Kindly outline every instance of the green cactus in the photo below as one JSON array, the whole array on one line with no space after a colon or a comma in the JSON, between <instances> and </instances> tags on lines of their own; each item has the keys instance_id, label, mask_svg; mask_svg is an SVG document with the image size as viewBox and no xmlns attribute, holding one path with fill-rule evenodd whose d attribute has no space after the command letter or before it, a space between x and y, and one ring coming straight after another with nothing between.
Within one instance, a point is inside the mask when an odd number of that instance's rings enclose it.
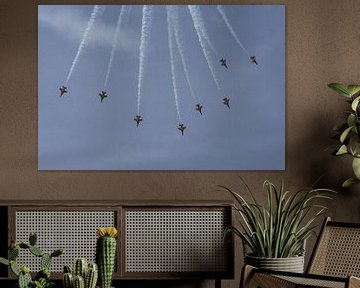
<instances>
[{"instance_id":1,"label":"green cactus","mask_svg":"<svg viewBox=\"0 0 360 288\"><path fill-rule=\"evenodd\" d=\"M28 244L21 242L20 244L19 242L19 247L23 249L29 249L30 246Z\"/></svg>"},{"instance_id":2,"label":"green cactus","mask_svg":"<svg viewBox=\"0 0 360 288\"><path fill-rule=\"evenodd\" d=\"M74 268L74 272L75 276L80 276L84 279L85 279L86 273L88 266L88 262L86 258L78 258L75 262Z\"/></svg>"},{"instance_id":3,"label":"green cactus","mask_svg":"<svg viewBox=\"0 0 360 288\"><path fill-rule=\"evenodd\" d=\"M44 253L44 252L41 251L38 247L34 246L29 246L29 248L28 248L30 252L34 255L38 257L42 257Z\"/></svg>"},{"instance_id":4,"label":"green cactus","mask_svg":"<svg viewBox=\"0 0 360 288\"><path fill-rule=\"evenodd\" d=\"M101 288L110 288L111 286L112 276L114 269L116 254L116 238L109 236L103 236L98 238L97 242L96 253L96 258L99 270L99 280Z\"/></svg>"},{"instance_id":5,"label":"green cactus","mask_svg":"<svg viewBox=\"0 0 360 288\"><path fill-rule=\"evenodd\" d=\"M16 245L16 246L8 251L8 254L9 260L13 260L15 261L19 254L19 246Z\"/></svg>"},{"instance_id":6,"label":"green cactus","mask_svg":"<svg viewBox=\"0 0 360 288\"><path fill-rule=\"evenodd\" d=\"M41 258L41 262L40 263L41 269L47 268L48 269L49 269L52 261L52 258L50 254L45 253Z\"/></svg>"},{"instance_id":7,"label":"green cactus","mask_svg":"<svg viewBox=\"0 0 360 288\"><path fill-rule=\"evenodd\" d=\"M59 249L55 250L55 251L51 253L51 257L57 257L64 253L64 250L62 249Z\"/></svg>"},{"instance_id":8,"label":"green cactus","mask_svg":"<svg viewBox=\"0 0 360 288\"><path fill-rule=\"evenodd\" d=\"M73 288L74 286L74 277L72 273L71 272L67 272L65 273L64 273L62 278L63 282L63 287L66 288Z\"/></svg>"},{"instance_id":9,"label":"green cactus","mask_svg":"<svg viewBox=\"0 0 360 288\"><path fill-rule=\"evenodd\" d=\"M72 287L77 288L85 288L85 285L84 280L82 276L81 276L78 275L74 277L74 286Z\"/></svg>"},{"instance_id":10,"label":"green cactus","mask_svg":"<svg viewBox=\"0 0 360 288\"><path fill-rule=\"evenodd\" d=\"M92 263L92 262L88 264L87 258L78 258L74 263L74 272L71 274L71 270L68 266L64 266L63 279L63 284L64 288L75 288L75 284L75 279L81 278L85 288L95 288L97 283L98 275L98 271L96 263ZM76 280L79 283L76 285L82 285L80 280Z\"/></svg>"},{"instance_id":11,"label":"green cactus","mask_svg":"<svg viewBox=\"0 0 360 288\"><path fill-rule=\"evenodd\" d=\"M97 281L98 277L98 267L96 263L89 263L88 268L86 273L85 282L85 288L95 288L96 286Z\"/></svg>"},{"instance_id":12,"label":"green cactus","mask_svg":"<svg viewBox=\"0 0 360 288\"><path fill-rule=\"evenodd\" d=\"M37 236L35 232L31 232L29 236L29 243L31 246L35 246L37 241Z\"/></svg>"},{"instance_id":13,"label":"green cactus","mask_svg":"<svg viewBox=\"0 0 360 288\"><path fill-rule=\"evenodd\" d=\"M19 276L20 272L21 272L20 268L19 268L14 260L10 260L9 265L10 263L10 267L13 273L17 276Z\"/></svg>"},{"instance_id":14,"label":"green cactus","mask_svg":"<svg viewBox=\"0 0 360 288\"><path fill-rule=\"evenodd\" d=\"M29 272L29 268L25 266L24 267L23 266L19 275L18 282L18 284L19 288L28 288L32 282L32 280L31 276Z\"/></svg>"},{"instance_id":15,"label":"green cactus","mask_svg":"<svg viewBox=\"0 0 360 288\"><path fill-rule=\"evenodd\" d=\"M8 259L1 257L0 258L0 263L8 266L10 264Z\"/></svg>"},{"instance_id":16,"label":"green cactus","mask_svg":"<svg viewBox=\"0 0 360 288\"><path fill-rule=\"evenodd\" d=\"M65 265L63 269L63 273L71 273L71 268L69 266Z\"/></svg>"},{"instance_id":17,"label":"green cactus","mask_svg":"<svg viewBox=\"0 0 360 288\"><path fill-rule=\"evenodd\" d=\"M37 237L35 233L31 233L29 237L29 244L23 242L17 243L12 239L8 252L8 259L0 257L0 263L6 265L10 266L10 268L15 275L18 276L18 284L19 288L27 288L31 287L40 288L49 288L54 284L50 280L50 273L49 268L53 257L59 256L63 253L63 249L58 249L51 253L52 254L45 253L35 246ZM41 257L41 264L40 262L41 270L35 275L35 281L32 281L29 267L25 266L19 267L16 262L20 249L29 250L29 252L38 257Z\"/></svg>"}]
</instances>

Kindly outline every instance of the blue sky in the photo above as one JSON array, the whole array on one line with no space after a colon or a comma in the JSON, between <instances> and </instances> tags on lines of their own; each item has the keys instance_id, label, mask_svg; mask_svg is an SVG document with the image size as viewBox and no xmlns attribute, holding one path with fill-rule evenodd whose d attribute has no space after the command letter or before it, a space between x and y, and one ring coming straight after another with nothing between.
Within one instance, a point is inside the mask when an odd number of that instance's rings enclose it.
<instances>
[{"instance_id":1,"label":"blue sky","mask_svg":"<svg viewBox=\"0 0 360 288\"><path fill-rule=\"evenodd\" d=\"M190 94L178 54L174 54L179 90L179 107L183 122L187 127L183 137L177 127L179 121L176 110L171 74L165 6L158 5L154 7L153 21L144 78L140 112L144 120L138 128L133 120L137 112L137 88L139 64L139 47L142 13L142 6L133 6L120 31L118 44L107 88L109 96L101 104L98 94L103 88L113 40L113 36L121 6L107 6L97 18L86 45L68 84L69 92L60 98L59 88L65 81L90 16L94 6L76 5L38 5L38 170L285 170L285 9L283 5L224 5L223 9L241 41L251 55L256 55L259 65L252 64L244 51L238 45L226 26L215 6L200 6L207 32L217 52L212 54L215 70L221 81L222 91L218 90L211 76L187 7L178 5L181 31L192 85L198 101L204 107L202 116L194 110L196 102ZM229 70L225 69L218 64L221 57L226 57ZM225 95L230 98L230 110L221 103Z\"/></svg>"}]
</instances>

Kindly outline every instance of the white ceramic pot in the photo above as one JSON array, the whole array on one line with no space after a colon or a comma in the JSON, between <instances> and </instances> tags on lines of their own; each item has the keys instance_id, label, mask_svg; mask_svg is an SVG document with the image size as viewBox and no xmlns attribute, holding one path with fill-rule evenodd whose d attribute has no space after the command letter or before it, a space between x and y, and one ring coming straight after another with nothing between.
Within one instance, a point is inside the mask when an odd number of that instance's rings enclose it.
<instances>
[{"instance_id":1,"label":"white ceramic pot","mask_svg":"<svg viewBox=\"0 0 360 288\"><path fill-rule=\"evenodd\" d=\"M246 255L245 259L245 263L252 266L264 269L266 269L278 271L282 271L302 273L304 272L304 256L298 256L286 258L271 258L255 257L250 255Z\"/></svg>"}]
</instances>

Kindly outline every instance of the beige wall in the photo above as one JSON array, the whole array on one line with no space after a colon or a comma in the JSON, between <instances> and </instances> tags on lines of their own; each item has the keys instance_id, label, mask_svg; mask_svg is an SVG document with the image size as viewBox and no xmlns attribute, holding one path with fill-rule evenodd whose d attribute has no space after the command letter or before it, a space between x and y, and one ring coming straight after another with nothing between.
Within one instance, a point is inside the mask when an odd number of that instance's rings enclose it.
<instances>
[{"instance_id":1,"label":"beige wall","mask_svg":"<svg viewBox=\"0 0 360 288\"><path fill-rule=\"evenodd\" d=\"M350 163L344 158L334 158L324 149L331 144L332 126L339 121L346 106L342 98L336 95L327 88L328 83L336 81L350 83L360 83L360 23L357 19L360 14L360 0L326 0L256 1L229 1L225 3L252 4L286 4L286 171L273 172L265 171L202 172L180 171L139 172L125 171L37 171L37 4L62 3L88 3L94 1L10 1L0 0L0 6L0 147L0 200L48 199L85 200L93 199L146 200L188 200L229 199L226 195L206 189L211 184L222 184L234 187L240 186L236 175L242 175L256 191L258 196L264 199L264 194L261 190L261 185L264 179L270 179L278 184L283 176L288 187L294 190L309 184L319 176L326 173L320 185L339 190L338 200L334 201L328 213L335 219L347 221L360 221L360 185L347 191L339 189L341 183L351 172ZM226 281L225 287L237 287L238 275L236 281ZM97 1L111 4L124 2L108 1ZM240 269L240 259L236 268ZM212 2L198 1L205 4Z\"/></svg>"}]
</instances>

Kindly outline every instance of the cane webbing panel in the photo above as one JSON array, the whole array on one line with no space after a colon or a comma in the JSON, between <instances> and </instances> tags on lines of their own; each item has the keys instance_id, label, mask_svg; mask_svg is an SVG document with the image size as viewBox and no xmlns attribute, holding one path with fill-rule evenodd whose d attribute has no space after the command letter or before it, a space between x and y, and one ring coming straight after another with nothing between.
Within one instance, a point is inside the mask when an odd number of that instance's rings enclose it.
<instances>
[{"instance_id":1,"label":"cane webbing panel","mask_svg":"<svg viewBox=\"0 0 360 288\"><path fill-rule=\"evenodd\" d=\"M186 210L138 210L138 211L125 211L125 248L126 252L125 267L125 272L221 272L227 269L225 244L223 238L223 232L226 225L226 217L224 211Z\"/></svg>"},{"instance_id":2,"label":"cane webbing panel","mask_svg":"<svg viewBox=\"0 0 360 288\"><path fill-rule=\"evenodd\" d=\"M320 287L325 288L323 287L330 288L345 288L345 278L343 282L327 280L322 279L306 278L291 276L282 276L276 275L280 278L288 281L297 285L293 287L305 287L309 286L314 287Z\"/></svg>"},{"instance_id":3,"label":"cane webbing panel","mask_svg":"<svg viewBox=\"0 0 360 288\"><path fill-rule=\"evenodd\" d=\"M96 228L110 226L115 226L115 211L16 211L16 242L24 241L28 243L29 233L33 231L37 233L37 246L45 252L50 253L59 248L64 248L65 252L64 254L53 259L50 269L53 272L62 272L64 264L72 267L74 260L79 257L84 257L91 261L95 260L96 238ZM39 271L40 267L40 258L33 255L28 251L21 250L18 259L18 263L28 265L31 271Z\"/></svg>"},{"instance_id":4,"label":"cane webbing panel","mask_svg":"<svg viewBox=\"0 0 360 288\"><path fill-rule=\"evenodd\" d=\"M315 274L337 276L353 276L360 277L360 229L358 228L326 226L324 230L313 262L309 272Z\"/></svg>"}]
</instances>

